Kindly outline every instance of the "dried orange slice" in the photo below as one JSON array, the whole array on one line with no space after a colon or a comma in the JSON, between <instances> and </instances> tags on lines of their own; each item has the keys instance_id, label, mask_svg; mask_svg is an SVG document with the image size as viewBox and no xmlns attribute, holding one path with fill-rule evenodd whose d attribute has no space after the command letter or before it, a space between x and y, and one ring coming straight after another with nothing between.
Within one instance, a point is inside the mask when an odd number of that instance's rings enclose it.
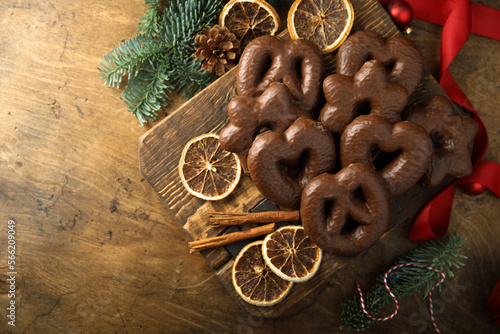
<instances>
[{"instance_id":1,"label":"dried orange slice","mask_svg":"<svg viewBox=\"0 0 500 334\"><path fill-rule=\"evenodd\" d=\"M320 265L322 257L322 250L316 245L311 240L305 233L303 226L285 226L267 235L262 246L263 257L266 263L275 274L284 279L295 282L303 282L312 278L317 271Z\"/></svg>"},{"instance_id":2,"label":"dried orange slice","mask_svg":"<svg viewBox=\"0 0 500 334\"><path fill-rule=\"evenodd\" d=\"M228 196L235 188L238 183L241 176L241 164L237 155L222 149L219 142L219 138L218 134L208 133L192 139L187 143L183 150L179 166L179 173L183 184L189 193L205 200L219 200Z\"/></svg>"},{"instance_id":3,"label":"dried orange slice","mask_svg":"<svg viewBox=\"0 0 500 334\"><path fill-rule=\"evenodd\" d=\"M280 24L280 20L278 14L270 4L262 0L232 0L226 4L221 13L219 19L219 25L227 27L239 40L242 49L254 38L265 35L275 35L279 28Z\"/></svg>"},{"instance_id":4,"label":"dried orange slice","mask_svg":"<svg viewBox=\"0 0 500 334\"><path fill-rule=\"evenodd\" d=\"M289 33L292 39L296 39L303 38L315 42L324 53L332 52L342 44L348 36L352 27L354 19L354 13L353 8L349 0L296 0L292 5L289 11L287 20Z\"/></svg>"},{"instance_id":5,"label":"dried orange slice","mask_svg":"<svg viewBox=\"0 0 500 334\"><path fill-rule=\"evenodd\" d=\"M276 304L283 300L289 292L294 282L285 280L279 277L272 271L271 271L262 257L262 240L258 240L245 246L237 256L233 265L232 274L232 281L237 293L242 299L251 304L259 306L271 306Z\"/></svg>"}]
</instances>

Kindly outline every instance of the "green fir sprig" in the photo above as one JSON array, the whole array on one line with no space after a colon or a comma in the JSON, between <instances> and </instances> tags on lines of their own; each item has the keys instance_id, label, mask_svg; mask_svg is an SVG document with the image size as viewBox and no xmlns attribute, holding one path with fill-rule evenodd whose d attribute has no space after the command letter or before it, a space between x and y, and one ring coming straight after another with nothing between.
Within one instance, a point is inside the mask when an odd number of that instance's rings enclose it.
<instances>
[{"instance_id":1,"label":"green fir sprig","mask_svg":"<svg viewBox=\"0 0 500 334\"><path fill-rule=\"evenodd\" d=\"M137 36L127 40L104 56L99 65L99 72L106 85L113 87L119 87L124 77L128 79L121 98L128 105L128 110L136 116L142 125L150 120L154 121L160 108L166 106L171 92L180 90L185 98L189 98L215 80L216 76L203 70L200 62L193 59L195 36L201 32L203 27L212 23L221 9L222 3L218 0L185 0L169 1L165 4L160 0L144 0L148 7L139 24Z\"/></svg>"},{"instance_id":2,"label":"green fir sprig","mask_svg":"<svg viewBox=\"0 0 500 334\"><path fill-rule=\"evenodd\" d=\"M411 263L432 267L445 273L447 277L454 277L452 268L459 268L465 264L461 261L468 257L460 253L465 248L465 239L458 235L447 235L442 238L422 243L414 250L398 258L394 264L395 266L400 264ZM424 294L424 298L426 298L433 285L440 280L441 277L439 273L424 268L414 267L405 267L394 270L390 273L387 281L392 291L398 300L410 295L423 288ZM373 321L366 316L362 310L359 296L358 295L342 304L341 329L360 331L366 330ZM377 278L378 284L374 287L372 292L364 294L365 307L369 314L375 316L384 307L389 303L393 303L393 299L389 294L383 282L384 273Z\"/></svg>"},{"instance_id":3,"label":"green fir sprig","mask_svg":"<svg viewBox=\"0 0 500 334\"><path fill-rule=\"evenodd\" d=\"M149 6L148 7L145 13L141 18L142 20L139 24L138 31L138 35L143 35L155 37L157 36L160 25L162 2L161 0L145 0L145 4Z\"/></svg>"},{"instance_id":4,"label":"green fir sprig","mask_svg":"<svg viewBox=\"0 0 500 334\"><path fill-rule=\"evenodd\" d=\"M214 22L226 1L214 0L145 0L147 9L141 19L136 36L123 42L104 56L100 61L98 70L106 85L119 88L125 78L127 79L121 99L128 105L128 110L136 116L141 124L156 120L158 111L168 104L169 96L172 92L180 92L184 98L190 98L214 81L218 77L213 73L208 73L201 68L201 62L193 58L194 50L194 40L204 27ZM278 6L283 0L269 0L270 5Z\"/></svg>"}]
</instances>

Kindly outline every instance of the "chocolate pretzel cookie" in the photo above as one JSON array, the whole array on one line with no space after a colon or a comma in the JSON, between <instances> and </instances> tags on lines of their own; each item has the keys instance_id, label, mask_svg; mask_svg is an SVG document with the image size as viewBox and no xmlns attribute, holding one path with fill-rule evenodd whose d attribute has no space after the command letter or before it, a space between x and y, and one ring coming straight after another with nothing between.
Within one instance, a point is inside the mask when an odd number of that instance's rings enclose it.
<instances>
[{"instance_id":1,"label":"chocolate pretzel cookie","mask_svg":"<svg viewBox=\"0 0 500 334\"><path fill-rule=\"evenodd\" d=\"M312 241L329 254L340 255L355 255L369 248L380 238L387 228L390 220L390 204L386 182L371 168L361 163L357 163L346 166L335 175L325 174L320 175L311 180L303 190L300 208L301 220L306 233Z\"/></svg>"},{"instance_id":2,"label":"chocolate pretzel cookie","mask_svg":"<svg viewBox=\"0 0 500 334\"><path fill-rule=\"evenodd\" d=\"M303 39L285 41L273 36L261 36L251 41L246 47L240 59L237 75L237 92L239 96L258 97L274 82L281 82L290 90L294 99L294 104L312 114L321 97L321 84L324 77L325 68L323 58L319 49L313 42Z\"/></svg>"}]
</instances>

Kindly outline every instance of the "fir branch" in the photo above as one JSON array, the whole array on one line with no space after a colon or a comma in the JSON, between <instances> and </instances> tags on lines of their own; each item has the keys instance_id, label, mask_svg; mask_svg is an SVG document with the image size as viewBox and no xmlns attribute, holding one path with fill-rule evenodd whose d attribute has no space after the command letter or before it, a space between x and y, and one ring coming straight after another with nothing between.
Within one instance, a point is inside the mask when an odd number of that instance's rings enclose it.
<instances>
[{"instance_id":1,"label":"fir branch","mask_svg":"<svg viewBox=\"0 0 500 334\"><path fill-rule=\"evenodd\" d=\"M169 87L166 83L170 80L166 73L164 65L160 65L159 67L145 66L131 79L122 94L122 99L129 107L129 111L135 115L142 125L150 120L155 120L157 116L157 112L161 107L166 106L168 97L167 93L172 93Z\"/></svg>"},{"instance_id":2,"label":"fir branch","mask_svg":"<svg viewBox=\"0 0 500 334\"><path fill-rule=\"evenodd\" d=\"M185 1L179 1L169 6L165 9L159 36L158 37L166 44L173 47L177 52L185 54L189 53L192 54L194 49L194 39L196 35L202 31L203 27L211 23L219 12L221 8L221 2L216 0L189 0Z\"/></svg>"},{"instance_id":3,"label":"fir branch","mask_svg":"<svg viewBox=\"0 0 500 334\"><path fill-rule=\"evenodd\" d=\"M459 268L465 264L461 261L467 258L459 252L466 248L465 239L458 235L447 235L442 238L426 242L421 244L414 250L400 257L396 260L395 265L406 263L414 263L432 267L443 272L449 277L453 277L452 267ZM439 274L424 268L414 267L403 267L392 272L388 277L388 284L398 300L410 295L424 286L424 295L426 298L432 286L441 278ZM368 328L373 321L364 314L361 307L359 296L357 295L352 299L342 304L342 310L341 329L360 331ZM366 309L370 314L375 316L378 312L392 300L388 292L383 283L384 273L377 278L378 283L371 293L364 294L365 304Z\"/></svg>"},{"instance_id":4,"label":"fir branch","mask_svg":"<svg viewBox=\"0 0 500 334\"><path fill-rule=\"evenodd\" d=\"M142 64L146 61L154 58L165 51L165 46L161 43L154 40L139 36L125 41L110 52L106 54L99 64L100 68L99 67L100 76L104 79L104 83L109 86L114 86L118 88L124 75L128 74L128 79L138 74Z\"/></svg>"},{"instance_id":5,"label":"fir branch","mask_svg":"<svg viewBox=\"0 0 500 334\"><path fill-rule=\"evenodd\" d=\"M194 50L194 37L201 32L203 27L211 23L220 11L223 3L218 0L185 0L170 1L166 4L161 0L145 0L148 8L139 27L137 36L124 42L105 56L101 61L99 71L107 86L119 86L123 77L127 74L129 80L121 98L126 102L128 108L139 120L141 124L145 123L149 120L155 120L159 109L167 104L168 96L173 90L182 91L183 95L189 98L215 80L215 76L203 71L198 63L192 59Z\"/></svg>"},{"instance_id":6,"label":"fir branch","mask_svg":"<svg viewBox=\"0 0 500 334\"><path fill-rule=\"evenodd\" d=\"M458 235L448 235L440 239L434 240L423 243L421 247L418 247L410 253L397 259L395 265L406 263L414 263L432 267L442 271L449 277L455 277L452 268L459 268L465 265L463 261L468 258L459 252L466 248L465 243L465 239ZM424 275L428 277L423 284L425 285L423 296L426 298L435 282L441 278L439 273L419 268L406 267L401 270L405 277L411 278L413 281L417 281Z\"/></svg>"},{"instance_id":7,"label":"fir branch","mask_svg":"<svg viewBox=\"0 0 500 334\"><path fill-rule=\"evenodd\" d=\"M182 97L189 99L202 89L206 87L218 77L213 73L209 73L201 68L202 61L198 61L193 58L185 58L181 60L184 64L177 63L176 69L170 72L171 81L169 82L176 88L176 92L182 92Z\"/></svg>"},{"instance_id":8,"label":"fir branch","mask_svg":"<svg viewBox=\"0 0 500 334\"><path fill-rule=\"evenodd\" d=\"M145 13L141 18L143 20L139 24L138 31L138 35L146 36L155 37L157 36L160 24L160 20L161 16L160 9L162 5L162 0L145 0L145 4L149 6Z\"/></svg>"}]
</instances>

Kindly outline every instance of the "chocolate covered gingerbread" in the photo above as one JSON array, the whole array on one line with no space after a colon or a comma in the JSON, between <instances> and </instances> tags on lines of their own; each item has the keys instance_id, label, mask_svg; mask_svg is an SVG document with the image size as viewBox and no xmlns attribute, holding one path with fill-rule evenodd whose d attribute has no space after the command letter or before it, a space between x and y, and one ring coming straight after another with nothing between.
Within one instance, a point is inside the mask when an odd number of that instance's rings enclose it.
<instances>
[{"instance_id":1,"label":"chocolate covered gingerbread","mask_svg":"<svg viewBox=\"0 0 500 334\"><path fill-rule=\"evenodd\" d=\"M363 30L354 33L343 43L339 49L336 60L337 73L350 76L354 76L367 60L376 60L380 62L388 69L389 75L389 80L406 88L410 97L416 89L423 77L424 64L422 55L416 44L409 39L403 36L396 36L387 40L380 35L372 31L367 30Z\"/></svg>"},{"instance_id":2,"label":"chocolate covered gingerbread","mask_svg":"<svg viewBox=\"0 0 500 334\"><path fill-rule=\"evenodd\" d=\"M293 103L293 96L286 86L280 83L272 83L265 91L262 95L256 98L240 96L233 99L228 106L228 111L230 122L221 132L220 137L220 145L226 150L238 154L240 158L244 171L248 173L246 157L255 137L264 129L269 129L278 132L284 132L298 117L309 117L308 112L300 108Z\"/></svg>"},{"instance_id":3,"label":"chocolate covered gingerbread","mask_svg":"<svg viewBox=\"0 0 500 334\"><path fill-rule=\"evenodd\" d=\"M408 101L408 94L406 90L403 86L390 82L384 67L379 61L369 61L364 63L360 70L352 77L340 74L334 74L326 77L323 83L323 90L327 101L324 107L321 109L319 119L325 127L334 133L341 134L347 125L353 120L361 114L374 114L382 117L393 123L397 122L401 120L401 113L405 107ZM367 110L361 110L363 105Z\"/></svg>"},{"instance_id":4,"label":"chocolate covered gingerbread","mask_svg":"<svg viewBox=\"0 0 500 334\"><path fill-rule=\"evenodd\" d=\"M335 169L336 157L335 142L331 133L323 127L320 123L309 118L299 118L283 133L268 131L257 136L249 151L247 160L249 172L256 187L267 199L280 206L294 209L299 207L302 190L313 177L326 172L331 172Z\"/></svg>"},{"instance_id":5,"label":"chocolate covered gingerbread","mask_svg":"<svg viewBox=\"0 0 500 334\"><path fill-rule=\"evenodd\" d=\"M246 47L240 59L237 75L237 92L238 96L258 97L274 82L281 82L291 91L295 105L313 114L321 98L321 84L324 77L325 68L323 58L319 49L313 42L303 39L285 41L275 36L261 36L251 41Z\"/></svg>"},{"instance_id":6,"label":"chocolate covered gingerbread","mask_svg":"<svg viewBox=\"0 0 500 334\"><path fill-rule=\"evenodd\" d=\"M414 123L408 122L400 122L393 124L381 117L374 115L365 115L357 118L346 128L341 137L340 150L341 163L343 167L353 163L362 163L378 171L387 184L390 197L399 196L416 184L428 168L432 152L432 142L430 136L424 128ZM387 153L397 154L379 168L375 166L373 153L375 149Z\"/></svg>"},{"instance_id":7,"label":"chocolate covered gingerbread","mask_svg":"<svg viewBox=\"0 0 500 334\"><path fill-rule=\"evenodd\" d=\"M407 112L408 114L407 120L425 128L430 135L433 141L433 150L430 164L421 180L422 185L433 187L440 184L446 177L459 178L469 176L472 172L472 167L471 155L473 142L478 129L478 123L471 117L459 114L454 111L452 103L449 98L442 96L435 96L421 105L408 108Z\"/></svg>"},{"instance_id":8,"label":"chocolate covered gingerbread","mask_svg":"<svg viewBox=\"0 0 500 334\"><path fill-rule=\"evenodd\" d=\"M371 168L361 163L355 163L345 167L336 174L332 175L326 173L318 176L311 180L303 190L300 208L301 220L306 233L312 241L329 254L348 256L358 254L368 249L380 238L385 231L390 221L390 205L387 185L377 172Z\"/></svg>"}]
</instances>

